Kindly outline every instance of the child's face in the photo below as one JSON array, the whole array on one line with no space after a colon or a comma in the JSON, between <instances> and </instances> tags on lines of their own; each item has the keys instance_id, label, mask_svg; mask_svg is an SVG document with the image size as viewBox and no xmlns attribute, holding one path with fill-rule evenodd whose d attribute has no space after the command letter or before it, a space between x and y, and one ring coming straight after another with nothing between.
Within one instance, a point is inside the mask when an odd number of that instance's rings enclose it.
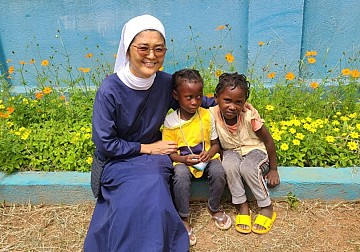
<instances>
[{"instance_id":1,"label":"child's face","mask_svg":"<svg viewBox=\"0 0 360 252\"><path fill-rule=\"evenodd\" d=\"M173 92L173 95L176 100L178 100L180 108L181 113L186 116L187 115L193 115L200 106L202 102L203 90L202 84L199 82L190 82L187 80L183 80L181 84L178 86L177 90Z\"/></svg>"},{"instance_id":2,"label":"child's face","mask_svg":"<svg viewBox=\"0 0 360 252\"><path fill-rule=\"evenodd\" d=\"M235 89L231 89L231 87L226 87L223 91L219 96L215 98L215 100L218 104L221 111L226 119L230 120L234 118L240 113L243 108L246 101L246 92L243 88L237 87Z\"/></svg>"}]
</instances>

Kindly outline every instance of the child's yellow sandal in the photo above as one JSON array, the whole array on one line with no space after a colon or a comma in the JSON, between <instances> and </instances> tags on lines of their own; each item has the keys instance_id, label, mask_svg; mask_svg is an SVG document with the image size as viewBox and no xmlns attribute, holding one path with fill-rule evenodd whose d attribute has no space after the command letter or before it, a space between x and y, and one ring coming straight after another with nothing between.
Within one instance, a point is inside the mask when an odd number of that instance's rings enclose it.
<instances>
[{"instance_id":1,"label":"child's yellow sandal","mask_svg":"<svg viewBox=\"0 0 360 252\"><path fill-rule=\"evenodd\" d=\"M264 234L269 232L270 231L273 224L276 218L276 212L273 212L272 218L271 219L261 214L258 214L254 222L252 229L253 232L259 234ZM254 226L257 225L264 227L266 229L255 229Z\"/></svg>"},{"instance_id":2,"label":"child's yellow sandal","mask_svg":"<svg viewBox=\"0 0 360 252\"><path fill-rule=\"evenodd\" d=\"M252 229L251 224L251 215L242 215L238 214L237 216L236 214L235 225L235 229L239 232L245 234L246 234L250 233ZM239 226L242 225L249 227L246 229L244 229Z\"/></svg>"}]
</instances>

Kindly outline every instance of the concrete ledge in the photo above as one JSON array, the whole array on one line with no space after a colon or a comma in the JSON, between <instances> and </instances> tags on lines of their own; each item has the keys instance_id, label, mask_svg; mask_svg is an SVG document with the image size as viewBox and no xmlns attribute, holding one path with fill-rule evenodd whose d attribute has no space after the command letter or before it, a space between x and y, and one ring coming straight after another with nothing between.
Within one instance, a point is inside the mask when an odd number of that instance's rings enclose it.
<instances>
[{"instance_id":1,"label":"concrete ledge","mask_svg":"<svg viewBox=\"0 0 360 252\"><path fill-rule=\"evenodd\" d=\"M8 175L4 173L0 173L0 201L9 204L22 204L30 202L34 204L73 204L94 201L90 187L90 173L70 172L20 172ZM287 195L290 192L300 199L343 200L360 200L360 171L359 167L351 168L332 168L310 167L306 168L292 167L279 167L279 172L281 180L281 184L277 187L270 190L272 199L284 199ZM192 186L192 200L203 200L207 198L208 192L208 185L205 179L195 180ZM224 193L224 198L229 199L232 197L227 189Z\"/></svg>"}]
</instances>

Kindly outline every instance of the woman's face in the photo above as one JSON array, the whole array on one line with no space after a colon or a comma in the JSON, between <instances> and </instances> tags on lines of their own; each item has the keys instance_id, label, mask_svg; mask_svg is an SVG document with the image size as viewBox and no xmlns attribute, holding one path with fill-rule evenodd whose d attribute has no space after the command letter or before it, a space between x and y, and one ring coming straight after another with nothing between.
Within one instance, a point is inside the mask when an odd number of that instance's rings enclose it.
<instances>
[{"instance_id":1,"label":"woman's face","mask_svg":"<svg viewBox=\"0 0 360 252\"><path fill-rule=\"evenodd\" d=\"M131 73L138 77L143 78L147 78L157 72L163 64L166 51L161 52L161 49L165 49L165 42L163 37L158 31L146 30L136 35L128 50L129 55L129 64ZM147 53L143 50L148 48L152 49Z\"/></svg>"}]
</instances>

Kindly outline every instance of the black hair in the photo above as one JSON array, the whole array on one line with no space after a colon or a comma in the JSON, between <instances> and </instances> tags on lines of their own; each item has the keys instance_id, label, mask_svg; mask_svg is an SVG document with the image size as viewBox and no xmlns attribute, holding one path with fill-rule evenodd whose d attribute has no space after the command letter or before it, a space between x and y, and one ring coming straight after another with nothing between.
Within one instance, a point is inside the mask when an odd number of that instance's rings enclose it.
<instances>
[{"instance_id":1,"label":"black hair","mask_svg":"<svg viewBox=\"0 0 360 252\"><path fill-rule=\"evenodd\" d=\"M194 69L181 69L183 70L176 71L172 76L172 86L173 90L177 90L178 87L182 84L183 80L186 80L191 83L196 83L194 82L200 83L203 87L203 80L199 72L200 71L198 71Z\"/></svg>"},{"instance_id":2,"label":"black hair","mask_svg":"<svg viewBox=\"0 0 360 252\"><path fill-rule=\"evenodd\" d=\"M215 96L217 96L217 97L223 92L226 87L230 87L232 90L238 87L244 89L246 92L246 101L249 97L250 93L250 83L247 79L245 75L236 73L224 73L219 76L219 82L216 87L215 90Z\"/></svg>"}]
</instances>

